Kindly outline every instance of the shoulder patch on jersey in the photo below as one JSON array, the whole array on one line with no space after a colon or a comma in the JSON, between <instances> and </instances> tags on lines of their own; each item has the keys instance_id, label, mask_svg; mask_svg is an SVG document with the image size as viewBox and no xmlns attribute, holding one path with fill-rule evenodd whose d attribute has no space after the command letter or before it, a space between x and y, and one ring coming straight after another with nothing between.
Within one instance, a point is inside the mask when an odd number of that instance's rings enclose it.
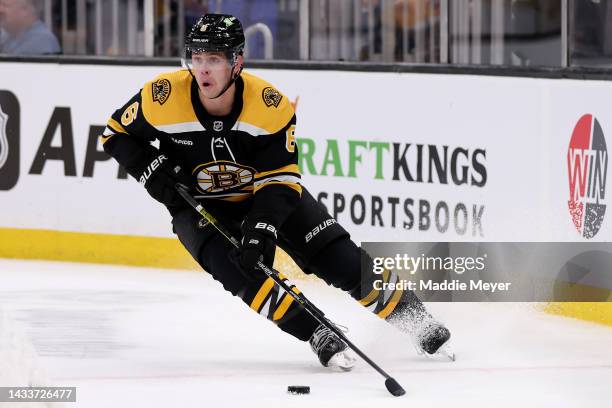
<instances>
[{"instance_id":1,"label":"shoulder patch on jersey","mask_svg":"<svg viewBox=\"0 0 612 408\"><path fill-rule=\"evenodd\" d=\"M162 105L166 102L170 95L171 91L171 84L169 80L165 78L161 78L156 81L152 82L152 95L153 101L155 101Z\"/></svg>"},{"instance_id":2,"label":"shoulder patch on jersey","mask_svg":"<svg viewBox=\"0 0 612 408\"><path fill-rule=\"evenodd\" d=\"M268 82L249 73L244 71L241 75L244 82L243 101L243 109L236 123L238 130L242 130L254 136L277 133L283 129L292 119L294 111L286 95L283 95L278 89ZM272 105L276 108L271 109Z\"/></svg>"},{"instance_id":3,"label":"shoulder patch on jersey","mask_svg":"<svg viewBox=\"0 0 612 408\"><path fill-rule=\"evenodd\" d=\"M141 92L143 116L148 123L159 130L169 133L182 133L186 129L199 130L203 129L195 114L191 101L191 84L192 78L190 73L186 70L179 70L179 71L164 73L158 76L144 85Z\"/></svg>"},{"instance_id":4,"label":"shoulder patch on jersey","mask_svg":"<svg viewBox=\"0 0 612 408\"><path fill-rule=\"evenodd\" d=\"M262 96L263 100L267 107L269 107L273 106L277 108L278 108L283 96L275 89L271 87L267 87L262 90Z\"/></svg>"}]
</instances>

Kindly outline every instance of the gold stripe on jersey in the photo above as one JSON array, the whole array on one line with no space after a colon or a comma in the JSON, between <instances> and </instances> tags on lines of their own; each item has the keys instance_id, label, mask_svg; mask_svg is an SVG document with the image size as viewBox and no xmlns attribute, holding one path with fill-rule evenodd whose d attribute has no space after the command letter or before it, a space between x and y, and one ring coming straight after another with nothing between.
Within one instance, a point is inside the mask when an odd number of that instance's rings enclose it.
<instances>
[{"instance_id":1,"label":"gold stripe on jersey","mask_svg":"<svg viewBox=\"0 0 612 408\"><path fill-rule=\"evenodd\" d=\"M252 195L248 193L243 194L234 196L226 197L205 196L201 196L201 198L212 199L221 200L219 201L236 202L241 202L246 200L250 198Z\"/></svg>"},{"instance_id":2,"label":"gold stripe on jersey","mask_svg":"<svg viewBox=\"0 0 612 408\"><path fill-rule=\"evenodd\" d=\"M110 118L107 123L107 126L116 133L128 133L122 125L112 118Z\"/></svg>"},{"instance_id":3,"label":"gold stripe on jersey","mask_svg":"<svg viewBox=\"0 0 612 408\"><path fill-rule=\"evenodd\" d=\"M254 177L255 177L256 181L258 179L264 178L271 175L279 173L295 173L299 175L300 173L299 168L297 164L291 164L274 170L263 172L256 173Z\"/></svg>"},{"instance_id":4,"label":"gold stripe on jersey","mask_svg":"<svg viewBox=\"0 0 612 408\"><path fill-rule=\"evenodd\" d=\"M301 181L300 177L297 177L293 175L280 174L278 175L271 176L262 180L258 180L254 182L254 188L257 189L263 186L264 184L268 184L274 182L281 183L288 183L295 184L299 185Z\"/></svg>"},{"instance_id":5,"label":"gold stripe on jersey","mask_svg":"<svg viewBox=\"0 0 612 408\"><path fill-rule=\"evenodd\" d=\"M249 184L244 186L238 190L233 192L221 192L223 191L210 193L211 192L205 192L207 198L208 197L223 197L233 195L248 194L252 194L254 188L252 184Z\"/></svg>"},{"instance_id":6,"label":"gold stripe on jersey","mask_svg":"<svg viewBox=\"0 0 612 408\"><path fill-rule=\"evenodd\" d=\"M254 177L255 181L254 186L254 193L255 193L265 186L274 184L281 185L286 185L301 194L302 188L299 183L300 177L299 167L295 164L291 164L277 169L264 172L256 173Z\"/></svg>"},{"instance_id":7,"label":"gold stripe on jersey","mask_svg":"<svg viewBox=\"0 0 612 408\"><path fill-rule=\"evenodd\" d=\"M300 184L289 182L273 181L269 181L271 182L266 182L259 185L254 188L254 193L267 186L272 185L283 185L288 187L294 190L300 194L301 196L302 191L302 187Z\"/></svg>"},{"instance_id":8,"label":"gold stripe on jersey","mask_svg":"<svg viewBox=\"0 0 612 408\"><path fill-rule=\"evenodd\" d=\"M103 146L108 140L114 136L114 134L106 136L103 136L105 135L100 136L100 139Z\"/></svg>"},{"instance_id":9,"label":"gold stripe on jersey","mask_svg":"<svg viewBox=\"0 0 612 408\"><path fill-rule=\"evenodd\" d=\"M241 75L244 82L243 101L243 109L234 128L245 131L255 136L266 133L271 134L277 133L285 127L291 120L294 114L294 110L288 98L281 94L281 99L277 106L275 105L267 106L264 100L264 91L268 88L275 88L267 82L244 71Z\"/></svg>"},{"instance_id":10,"label":"gold stripe on jersey","mask_svg":"<svg viewBox=\"0 0 612 408\"><path fill-rule=\"evenodd\" d=\"M210 194L200 195L194 196L197 198L214 199L231 202L239 202L244 201L252 197L253 191L253 185L245 185L238 191L230 193L222 193L222 192Z\"/></svg>"},{"instance_id":11,"label":"gold stripe on jersey","mask_svg":"<svg viewBox=\"0 0 612 408\"><path fill-rule=\"evenodd\" d=\"M104 145L107 141L117 134L122 133L127 133L125 129L118 122L111 118L110 118L107 123L104 133L100 137L101 143Z\"/></svg>"},{"instance_id":12,"label":"gold stripe on jersey","mask_svg":"<svg viewBox=\"0 0 612 408\"><path fill-rule=\"evenodd\" d=\"M161 128L170 131L167 133L177 133L185 131L204 130L196 117L191 100L191 87L192 77L187 69L177 71L163 74L151 81L145 84L141 92L142 106L142 110L145 118L148 123L157 128ZM169 92L163 104L158 100L154 100L153 86L166 79L169 83Z\"/></svg>"}]
</instances>

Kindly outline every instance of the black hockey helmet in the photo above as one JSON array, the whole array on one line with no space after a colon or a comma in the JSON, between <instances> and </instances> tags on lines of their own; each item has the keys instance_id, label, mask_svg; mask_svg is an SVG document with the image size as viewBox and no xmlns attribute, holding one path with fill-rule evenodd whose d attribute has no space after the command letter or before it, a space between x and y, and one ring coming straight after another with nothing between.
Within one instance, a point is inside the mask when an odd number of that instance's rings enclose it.
<instances>
[{"instance_id":1,"label":"black hockey helmet","mask_svg":"<svg viewBox=\"0 0 612 408\"><path fill-rule=\"evenodd\" d=\"M225 14L205 14L195 23L186 38L185 45L186 56L190 56L192 52L225 52L233 56L242 55L245 43L245 38L242 25L236 17Z\"/></svg>"},{"instance_id":2,"label":"black hockey helmet","mask_svg":"<svg viewBox=\"0 0 612 408\"><path fill-rule=\"evenodd\" d=\"M216 99L225 93L237 79L242 71L242 64L238 71L234 71L235 67L239 64L237 57L243 54L245 43L245 37L242 25L238 19L232 15L222 14L205 14L195 23L186 38L185 44L184 55L182 61L183 66L187 68L193 77L193 62L192 57L194 53L211 52L222 52L226 55L228 64L232 71L232 76L219 94L211 99Z\"/></svg>"}]
</instances>

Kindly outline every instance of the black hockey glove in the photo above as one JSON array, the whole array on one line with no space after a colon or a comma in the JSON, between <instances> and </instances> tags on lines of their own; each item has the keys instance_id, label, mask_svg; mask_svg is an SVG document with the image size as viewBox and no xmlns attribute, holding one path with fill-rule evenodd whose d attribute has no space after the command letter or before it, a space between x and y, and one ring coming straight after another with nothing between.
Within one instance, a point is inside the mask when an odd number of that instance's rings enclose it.
<instances>
[{"instance_id":1,"label":"black hockey glove","mask_svg":"<svg viewBox=\"0 0 612 408\"><path fill-rule=\"evenodd\" d=\"M255 270L259 260L267 266L272 267L274 262L277 234L277 229L271 224L260 221L255 221L251 222L247 219L243 224L243 233L242 246L237 250L236 257L241 268L245 271L249 272Z\"/></svg>"},{"instance_id":2,"label":"black hockey glove","mask_svg":"<svg viewBox=\"0 0 612 408\"><path fill-rule=\"evenodd\" d=\"M183 171L180 165L173 163L165 154L159 153L152 156L150 162L140 175L139 182L144 185L147 191L154 199L167 206L172 207L185 205L185 202L176 190L175 185L179 183L183 184L189 190L191 180Z\"/></svg>"}]
</instances>

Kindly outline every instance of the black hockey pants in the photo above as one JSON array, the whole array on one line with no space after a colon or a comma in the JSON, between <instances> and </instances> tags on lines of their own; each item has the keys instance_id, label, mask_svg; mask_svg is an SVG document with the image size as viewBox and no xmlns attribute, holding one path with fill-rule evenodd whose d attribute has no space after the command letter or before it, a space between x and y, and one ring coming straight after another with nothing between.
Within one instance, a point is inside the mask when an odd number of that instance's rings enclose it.
<instances>
[{"instance_id":1,"label":"black hockey pants","mask_svg":"<svg viewBox=\"0 0 612 408\"><path fill-rule=\"evenodd\" d=\"M248 280L229 258L229 254L233 249L232 244L211 226L206 224L198 213L190 208L175 214L173 221L174 230L180 240L197 262L233 295L241 298L250 308L277 324L279 328L302 340L308 340L318 325L317 321L276 284L261 271L253 272ZM361 292L360 249L351 241L348 233L333 219L322 205L316 202L307 190L303 189L301 201L279 230L277 245L286 251L305 273L313 274L321 278L328 284L349 292L356 300L362 300ZM235 223L225 222L226 227L233 231L234 236L240 238L239 228Z\"/></svg>"}]
</instances>

